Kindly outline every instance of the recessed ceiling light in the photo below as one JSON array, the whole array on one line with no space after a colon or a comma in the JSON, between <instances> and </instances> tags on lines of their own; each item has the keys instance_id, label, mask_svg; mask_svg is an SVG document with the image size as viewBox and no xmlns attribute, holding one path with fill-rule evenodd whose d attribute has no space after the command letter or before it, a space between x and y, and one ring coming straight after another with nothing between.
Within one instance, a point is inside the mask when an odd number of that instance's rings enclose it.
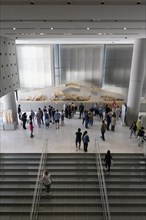
<instances>
[{"instance_id":1,"label":"recessed ceiling light","mask_svg":"<svg viewBox=\"0 0 146 220\"><path fill-rule=\"evenodd\" d=\"M91 28L88 27L85 29L89 30Z\"/></svg>"},{"instance_id":2,"label":"recessed ceiling light","mask_svg":"<svg viewBox=\"0 0 146 220\"><path fill-rule=\"evenodd\" d=\"M102 33L98 33L98 35L102 35Z\"/></svg>"},{"instance_id":3,"label":"recessed ceiling light","mask_svg":"<svg viewBox=\"0 0 146 220\"><path fill-rule=\"evenodd\" d=\"M40 33L40 35L44 35L44 33Z\"/></svg>"},{"instance_id":4,"label":"recessed ceiling light","mask_svg":"<svg viewBox=\"0 0 146 220\"><path fill-rule=\"evenodd\" d=\"M13 30L16 30L15 26L14 28L13 26Z\"/></svg>"},{"instance_id":5,"label":"recessed ceiling light","mask_svg":"<svg viewBox=\"0 0 146 220\"><path fill-rule=\"evenodd\" d=\"M125 26L124 30L128 29L126 28Z\"/></svg>"},{"instance_id":6,"label":"recessed ceiling light","mask_svg":"<svg viewBox=\"0 0 146 220\"><path fill-rule=\"evenodd\" d=\"M52 30L53 30L53 27L49 28Z\"/></svg>"}]
</instances>

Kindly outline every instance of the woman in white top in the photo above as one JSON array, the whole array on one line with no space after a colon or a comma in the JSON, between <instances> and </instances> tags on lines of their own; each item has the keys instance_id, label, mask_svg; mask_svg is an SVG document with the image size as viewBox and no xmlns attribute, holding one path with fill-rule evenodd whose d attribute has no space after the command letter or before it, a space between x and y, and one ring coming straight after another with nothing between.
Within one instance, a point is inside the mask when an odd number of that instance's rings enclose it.
<instances>
[{"instance_id":1,"label":"woman in white top","mask_svg":"<svg viewBox=\"0 0 146 220\"><path fill-rule=\"evenodd\" d=\"M51 186L52 180L51 176L48 171L49 170L44 170L42 179L40 180L46 188L46 192L49 196L51 193Z\"/></svg>"}]
</instances>

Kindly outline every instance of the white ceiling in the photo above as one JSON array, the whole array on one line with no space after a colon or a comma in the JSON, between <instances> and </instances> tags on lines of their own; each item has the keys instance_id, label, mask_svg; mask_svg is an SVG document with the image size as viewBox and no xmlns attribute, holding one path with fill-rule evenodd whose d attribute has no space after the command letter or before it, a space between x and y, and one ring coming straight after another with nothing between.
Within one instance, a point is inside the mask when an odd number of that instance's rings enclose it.
<instances>
[{"instance_id":1,"label":"white ceiling","mask_svg":"<svg viewBox=\"0 0 146 220\"><path fill-rule=\"evenodd\" d=\"M146 0L70 0L67 1L63 0L34 0L30 1L26 0L0 0L0 35L3 36L14 39L20 39L22 43L24 39L33 41L37 39L38 42L42 42L42 40L46 43L50 42L53 43L55 42L66 43L133 43L136 38L146 38Z\"/></svg>"}]
</instances>

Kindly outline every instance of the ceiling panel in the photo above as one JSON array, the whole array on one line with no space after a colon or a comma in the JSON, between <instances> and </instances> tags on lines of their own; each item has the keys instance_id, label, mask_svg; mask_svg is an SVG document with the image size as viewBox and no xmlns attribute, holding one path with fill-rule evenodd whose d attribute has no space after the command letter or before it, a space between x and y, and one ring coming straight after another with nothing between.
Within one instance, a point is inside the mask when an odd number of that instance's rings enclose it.
<instances>
[{"instance_id":1,"label":"ceiling panel","mask_svg":"<svg viewBox=\"0 0 146 220\"><path fill-rule=\"evenodd\" d=\"M82 37L88 41L91 39L91 43L96 40L99 41L111 41L114 39L115 41L127 43L128 42L134 42L135 39L140 38L146 38L146 0L139 1L131 0L107 0L103 1L93 0L74 0L70 1L58 0L44 0L36 1L19 0L21 1L13 0L1 0L0 15L0 35L14 39L24 39L47 38L51 39L56 38L58 39L63 38L71 41L74 39L81 39Z\"/></svg>"}]
</instances>

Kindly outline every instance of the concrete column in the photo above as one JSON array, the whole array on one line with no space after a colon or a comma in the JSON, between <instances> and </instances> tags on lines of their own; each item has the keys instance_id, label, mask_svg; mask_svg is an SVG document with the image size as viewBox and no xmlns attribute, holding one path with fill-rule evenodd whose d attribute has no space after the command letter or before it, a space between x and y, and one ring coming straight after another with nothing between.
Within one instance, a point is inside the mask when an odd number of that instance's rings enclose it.
<instances>
[{"instance_id":1,"label":"concrete column","mask_svg":"<svg viewBox=\"0 0 146 220\"><path fill-rule=\"evenodd\" d=\"M3 111L8 110L12 110L12 114L13 122L17 124L18 124L17 112L17 108L16 103L14 91L12 92L11 92L2 97L2 101Z\"/></svg>"},{"instance_id":2,"label":"concrete column","mask_svg":"<svg viewBox=\"0 0 146 220\"><path fill-rule=\"evenodd\" d=\"M132 61L130 78L128 95L127 102L127 122L128 126L133 120L137 121L138 116L140 107L140 103L142 92L143 84L144 80L144 76L146 73L145 65L146 57L146 38L140 38L142 39L137 39L135 42L133 50L133 54Z\"/></svg>"}]
</instances>

